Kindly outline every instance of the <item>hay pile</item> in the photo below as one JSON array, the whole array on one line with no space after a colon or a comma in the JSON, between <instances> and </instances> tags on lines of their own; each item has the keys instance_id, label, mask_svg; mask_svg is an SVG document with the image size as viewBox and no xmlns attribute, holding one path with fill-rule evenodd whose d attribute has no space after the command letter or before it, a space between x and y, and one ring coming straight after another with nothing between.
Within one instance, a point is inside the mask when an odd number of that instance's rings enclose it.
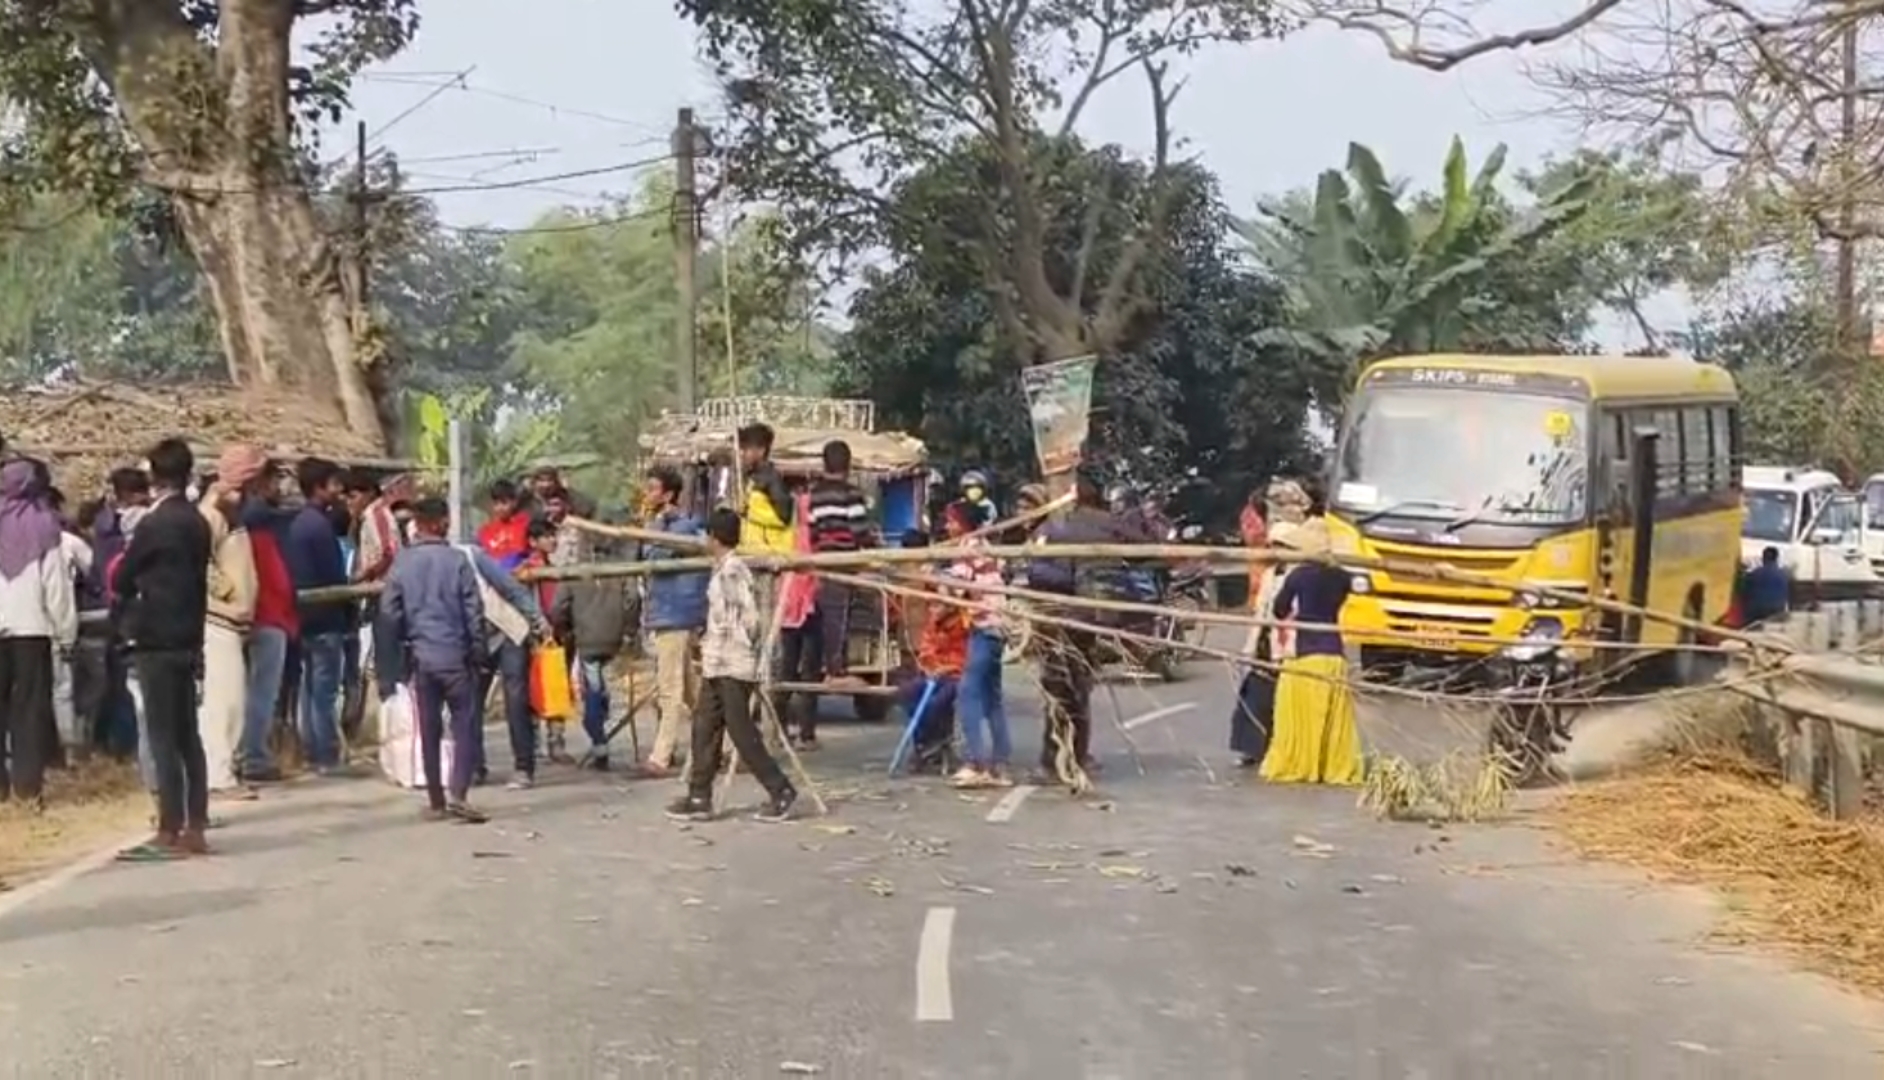
<instances>
[{"instance_id":1,"label":"hay pile","mask_svg":"<svg viewBox=\"0 0 1884 1080\"><path fill-rule=\"evenodd\" d=\"M16 803L0 804L0 889L18 885L25 878L53 867L89 849L134 835L145 824L151 809L150 798L140 783L134 766L111 761L95 761L71 770L49 772L47 777L46 808L42 814Z\"/></svg>"},{"instance_id":2,"label":"hay pile","mask_svg":"<svg viewBox=\"0 0 1884 1080\"><path fill-rule=\"evenodd\" d=\"M1577 788L1547 812L1562 835L1581 855L1626 863L1678 881L1715 887L1738 901L1722 933L1739 943L1779 943L1795 953L1808 966L1873 993L1884 994L1884 828L1877 823L1831 822L1803 799L1782 789L1774 773L1742 756L1716 751L1665 762L1638 776Z\"/></svg>"},{"instance_id":3,"label":"hay pile","mask_svg":"<svg viewBox=\"0 0 1884 1080\"><path fill-rule=\"evenodd\" d=\"M0 389L0 430L14 451L46 459L59 486L75 500L100 493L111 469L137 463L155 441L176 435L189 440L201 455L214 455L228 442L253 442L266 447L283 460L315 455L366 463L381 458L384 451L302 401L220 383L146 388L102 381L82 380L56 386Z\"/></svg>"}]
</instances>

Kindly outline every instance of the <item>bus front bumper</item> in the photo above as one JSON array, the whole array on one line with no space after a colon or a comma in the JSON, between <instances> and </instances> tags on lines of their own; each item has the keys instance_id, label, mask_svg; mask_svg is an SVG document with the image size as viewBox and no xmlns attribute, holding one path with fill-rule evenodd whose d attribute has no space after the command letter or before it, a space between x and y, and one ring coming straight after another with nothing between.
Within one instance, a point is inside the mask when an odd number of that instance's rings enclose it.
<instances>
[{"instance_id":1,"label":"bus front bumper","mask_svg":"<svg viewBox=\"0 0 1884 1080\"><path fill-rule=\"evenodd\" d=\"M1561 646L1568 655L1587 652L1574 646L1585 626L1586 612L1559 608L1528 608L1512 605L1465 604L1361 594L1350 597L1342 612L1342 629L1346 643L1369 650L1416 653L1440 663L1448 658L1463 661L1494 655L1523 654L1530 649L1569 641L1570 645Z\"/></svg>"}]
</instances>

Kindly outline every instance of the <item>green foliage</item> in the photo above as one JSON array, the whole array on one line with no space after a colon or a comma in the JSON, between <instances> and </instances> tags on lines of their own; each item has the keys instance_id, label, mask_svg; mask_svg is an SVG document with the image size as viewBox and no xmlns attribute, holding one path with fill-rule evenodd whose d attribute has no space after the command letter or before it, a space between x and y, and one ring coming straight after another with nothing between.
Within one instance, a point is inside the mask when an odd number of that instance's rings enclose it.
<instances>
[{"instance_id":1,"label":"green foliage","mask_svg":"<svg viewBox=\"0 0 1884 1080\"><path fill-rule=\"evenodd\" d=\"M1224 245L1228 222L1209 174L1187 166L1169 210L1169 244L1144 272L1153 312L1134 320L1120 346L1098 369L1091 455L1115 474L1164 483L1194 467L1211 482L1191 512L1220 519L1229 517L1250 487L1276 469L1301 463L1307 452L1304 423L1317 371L1303 355L1259 338L1283 314L1279 289L1236 265ZM851 305L852 324L837 357L838 390L877 401L880 424L917 433L942 465L992 468L1009 487L1035 474L1031 432L1020 388L1021 357L995 313L980 267L956 245L936 241L949 216L979 196L974 180L984 158L970 147L901 185L886 265L869 273ZM1091 235L1090 272L1104 275L1129 241L1135 221L1111 221L1153 182L1149 169L1110 148L1088 150L1069 140L1054 145L1038 167L1073 191L1109 190L1117 195L1096 209L1068 204L1050 225L1047 264L1061 280L1077 272L1079 248Z\"/></svg>"},{"instance_id":2,"label":"green foliage","mask_svg":"<svg viewBox=\"0 0 1884 1080\"><path fill-rule=\"evenodd\" d=\"M1265 340L1307 350L1350 375L1366 360L1393 354L1495 348L1512 351L1552 351L1565 346L1555 335L1567 320L1530 320L1519 316L1500 291L1527 276L1527 267L1543 244L1587 212L1593 181L1580 174L1519 213L1497 192L1505 154L1501 146L1469 177L1463 145L1455 138L1445 163L1441 189L1430 197L1408 200L1404 185L1390 179L1371 150L1352 143L1346 173L1332 169L1321 175L1312 199L1295 198L1264 207L1262 217L1237 226L1255 259L1285 283L1292 313L1289 325L1266 332Z\"/></svg>"},{"instance_id":3,"label":"green foliage","mask_svg":"<svg viewBox=\"0 0 1884 1080\"><path fill-rule=\"evenodd\" d=\"M1750 464L1823 465L1853 483L1884 469L1884 372L1873 357L1843 354L1836 345L1835 317L1829 307L1809 296L1792 296L1773 301L1738 306L1697 320L1680 341L1700 359L1719 363L1734 373L1740 392L1743 436Z\"/></svg>"},{"instance_id":4,"label":"green foliage","mask_svg":"<svg viewBox=\"0 0 1884 1080\"><path fill-rule=\"evenodd\" d=\"M553 212L513 240L507 253L522 284L521 304L529 314L514 341L513 364L532 394L528 408L561 412L560 450L592 452L623 470L633 461L641 428L676 402L675 339L681 314L666 214L672 189L664 178L650 181L638 196L602 210ZM829 336L810 320L808 282L776 245L766 219L758 219L705 246L698 264L698 307L695 334L701 396L760 393L815 393L823 390ZM727 358L727 315L731 311L732 361Z\"/></svg>"},{"instance_id":5,"label":"green foliage","mask_svg":"<svg viewBox=\"0 0 1884 1080\"><path fill-rule=\"evenodd\" d=\"M366 65L393 57L409 43L418 26L418 0L142 0L136 3L92 4L29 1L0 4L0 100L9 103L10 121L0 139L0 198L79 192L104 209L119 205L139 178L177 180L235 159L261 173L289 174L293 168L292 140L340 117L352 78ZM297 22L309 28L295 43L304 63L285 62Z\"/></svg>"},{"instance_id":6,"label":"green foliage","mask_svg":"<svg viewBox=\"0 0 1884 1080\"><path fill-rule=\"evenodd\" d=\"M198 278L188 257L160 236L153 236L128 215L106 216L67 198L43 196L21 214L21 226L0 232L0 381L33 380L66 370L101 379L162 380L200 377L226 370Z\"/></svg>"},{"instance_id":7,"label":"green foliage","mask_svg":"<svg viewBox=\"0 0 1884 1080\"><path fill-rule=\"evenodd\" d=\"M1583 150L1567 158L1547 161L1539 171L1518 176L1519 185L1537 201L1579 185L1587 191L1585 210L1551 234L1538 253L1538 265L1562 267L1587 296L1587 302L1628 320L1653 351L1666 343L1643 309L1648 300L1676 288L1699 292L1719 284L1733 271L1740 249L1730 221L1717 211L1699 175L1665 169L1651 152Z\"/></svg>"},{"instance_id":8,"label":"green foliage","mask_svg":"<svg viewBox=\"0 0 1884 1080\"><path fill-rule=\"evenodd\" d=\"M545 459L559 437L557 418L544 414L499 413L495 406L495 393L488 387L442 398L432 393L408 392L405 396L406 411L405 426L411 444L410 455L429 475L442 475L450 463L450 421L461 420L471 489L481 491L498 478L515 478Z\"/></svg>"},{"instance_id":9,"label":"green foliage","mask_svg":"<svg viewBox=\"0 0 1884 1080\"><path fill-rule=\"evenodd\" d=\"M706 52L727 92L727 121L717 141L731 188L750 200L777 208L780 231L799 258L831 257L840 269L854 256L889 245L911 200L893 197L898 188L969 150L979 158L977 197L956 216L923 224L948 228L946 243L976 262L978 286L988 290L1007 343L1031 361L1113 351L1147 301L1148 282L1139 271L1166 241L1162 209L1177 192L1161 182L1134 192L1141 205L1126 210L1138 229L1109 275L1076 271L1053 287L1052 253L1083 262L1080 245L1065 251L1045 231L1077 208L1100 212L1119 192L1084 189L1034 165L1054 142L1075 134L1088 102L1123 76L1144 77L1150 89L1155 170L1162 182L1171 139L1169 62L1210 42L1245 42L1283 29L1272 0L1035 0L1029 4L963 0L937 7L870 0L680 0L680 9L698 23Z\"/></svg>"}]
</instances>

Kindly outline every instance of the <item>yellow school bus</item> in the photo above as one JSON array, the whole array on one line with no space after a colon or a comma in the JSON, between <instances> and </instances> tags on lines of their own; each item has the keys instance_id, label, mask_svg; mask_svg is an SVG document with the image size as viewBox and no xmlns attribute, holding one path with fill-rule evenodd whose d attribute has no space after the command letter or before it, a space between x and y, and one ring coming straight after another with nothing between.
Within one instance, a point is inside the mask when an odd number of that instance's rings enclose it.
<instances>
[{"instance_id":1,"label":"yellow school bus","mask_svg":"<svg viewBox=\"0 0 1884 1080\"><path fill-rule=\"evenodd\" d=\"M1530 655L1535 641L1578 668L1660 650L1693 636L1663 623L1625 619L1564 598L1524 590L1526 582L1571 595L1629 600L1638 591L1647 608L1715 623L1729 610L1739 555L1742 518L1739 422L1735 382L1720 367L1678 358L1432 355L1383 360L1365 370L1346 410L1328 488L1328 514L1336 552L1457 568L1510 587L1474 587L1378 571L1358 572L1341 624L1369 663L1407 657L1424 662ZM1638 504L1653 504L1648 544L1636 545ZM1642 650L1576 648L1591 639L1638 643ZM1646 580L1633 575L1638 549L1648 553Z\"/></svg>"}]
</instances>

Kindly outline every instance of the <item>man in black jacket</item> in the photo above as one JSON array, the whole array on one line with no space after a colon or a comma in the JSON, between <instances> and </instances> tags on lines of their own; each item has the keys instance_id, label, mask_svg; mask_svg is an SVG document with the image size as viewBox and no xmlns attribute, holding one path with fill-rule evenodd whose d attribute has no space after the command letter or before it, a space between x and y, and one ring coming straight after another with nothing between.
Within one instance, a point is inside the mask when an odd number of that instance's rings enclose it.
<instances>
[{"instance_id":1,"label":"man in black jacket","mask_svg":"<svg viewBox=\"0 0 1884 1080\"><path fill-rule=\"evenodd\" d=\"M183 441L169 438L152 449L148 457L155 503L138 525L116 573L113 590L124 606L126 631L143 695L146 725L157 784L157 831L150 841L123 854L128 861L148 861L209 852L203 835L208 823L208 784L206 758L199 727L197 681L204 644L212 538L208 522L185 495L194 466L193 453Z\"/></svg>"}]
</instances>

